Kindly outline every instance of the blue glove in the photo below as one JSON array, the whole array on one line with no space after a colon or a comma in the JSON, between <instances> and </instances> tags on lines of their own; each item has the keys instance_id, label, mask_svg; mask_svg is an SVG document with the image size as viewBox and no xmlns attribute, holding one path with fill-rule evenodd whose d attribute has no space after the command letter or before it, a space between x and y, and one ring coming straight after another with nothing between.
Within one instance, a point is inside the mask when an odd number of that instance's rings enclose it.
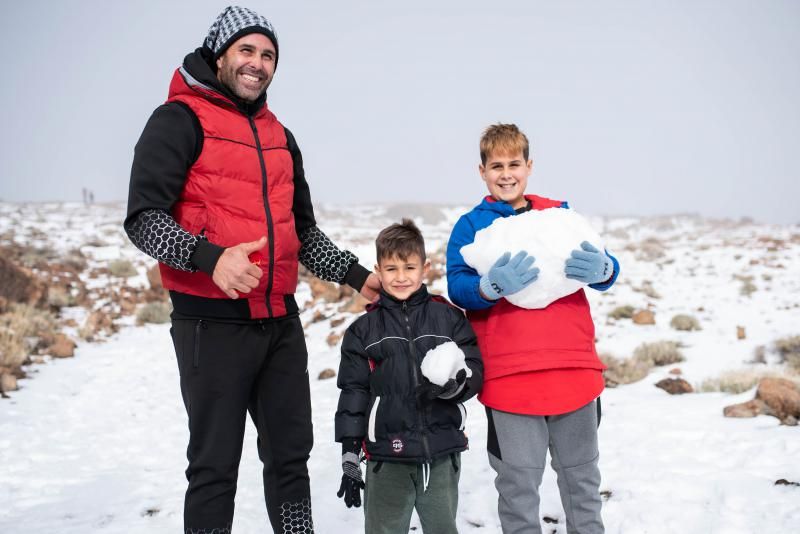
<instances>
[{"instance_id":1,"label":"blue glove","mask_svg":"<svg viewBox=\"0 0 800 534\"><path fill-rule=\"evenodd\" d=\"M565 261L565 273L567 278L579 281L588 284L594 284L607 281L613 275L613 264L611 259L603 252L599 251L587 241L581 243L581 250L573 250L570 258Z\"/></svg>"},{"instance_id":2,"label":"blue glove","mask_svg":"<svg viewBox=\"0 0 800 534\"><path fill-rule=\"evenodd\" d=\"M539 271L538 267L531 267L536 259L524 251L520 251L512 259L510 252L506 252L499 258L486 275L480 279L480 291L492 301L518 292L534 282L538 277Z\"/></svg>"}]
</instances>

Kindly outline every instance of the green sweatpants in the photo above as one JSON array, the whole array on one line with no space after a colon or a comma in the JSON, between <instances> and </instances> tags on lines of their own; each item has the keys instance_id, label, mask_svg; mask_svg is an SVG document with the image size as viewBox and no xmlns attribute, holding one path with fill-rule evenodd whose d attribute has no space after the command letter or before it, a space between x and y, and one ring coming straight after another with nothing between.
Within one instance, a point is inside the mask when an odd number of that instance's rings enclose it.
<instances>
[{"instance_id":1,"label":"green sweatpants","mask_svg":"<svg viewBox=\"0 0 800 534\"><path fill-rule=\"evenodd\" d=\"M369 461L367 465L366 486L364 496L365 528L366 534L408 534L413 509L416 508L424 534L457 534L456 519L458 500L458 484L460 473L460 454L456 453L433 461L430 465L430 472L427 490L423 489L423 464L394 463Z\"/></svg>"}]
</instances>

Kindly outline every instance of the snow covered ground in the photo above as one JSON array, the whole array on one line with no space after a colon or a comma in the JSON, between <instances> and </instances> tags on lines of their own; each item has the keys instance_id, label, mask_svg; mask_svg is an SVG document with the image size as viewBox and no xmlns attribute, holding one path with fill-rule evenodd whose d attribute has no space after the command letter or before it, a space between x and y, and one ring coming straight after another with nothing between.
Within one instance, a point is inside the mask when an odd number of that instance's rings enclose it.
<instances>
[{"instance_id":1,"label":"snow covered ground","mask_svg":"<svg viewBox=\"0 0 800 534\"><path fill-rule=\"evenodd\" d=\"M0 402L0 531L12 533L168 533L180 531L187 431L174 354L167 325L130 326L101 343L79 344L75 358L29 367L30 378L20 382L21 389ZM623 266L618 284L607 294L590 293L600 350L625 359L642 341L680 340L687 361L678 365L692 385L727 370L750 368L756 346L766 345L766 367L778 369L776 355L768 349L774 339L800 333L800 228L706 220L691 216L653 218L592 218ZM657 368L642 382L605 390L600 434L602 489L609 493L603 512L608 533L800 533L800 486L775 486L778 479L800 482L800 427L781 426L775 418L724 419L722 407L752 398L753 394L700 393L672 396L653 386L673 367ZM339 446L333 442L333 416L338 396L335 380L315 379L324 368L338 369L338 350L325 342L330 332L342 332L355 316L332 328L330 322L337 315L307 326L315 441L310 464L315 524L319 533L359 532L364 528L361 510L348 510L335 495L341 474ZM0 204L0 235L14 228L16 241L28 240L65 250L80 245L96 262L123 257L136 259L142 269L151 264L125 241L118 226L123 216L122 206L33 205ZM468 402L470 450L464 454L460 488L459 531L478 533L500 533L492 475L485 454L485 416L477 400ZM399 217L397 210L381 207L319 208L320 226L339 243L353 249L368 267L374 262L373 240L377 230ZM254 431L249 424L241 466L234 531L244 533L267 531ZM429 252L441 249L461 208L418 209ZM541 513L556 522L543 523L547 533L566 532L553 472L548 470L544 480ZM656 325L635 325L629 320L608 319L608 312L625 303L656 313ZM678 312L696 315L703 330L681 333L670 328L669 319ZM741 281L734 276L751 276L756 289L750 296L740 294ZM336 310L319 303L303 312L303 323L310 323L315 310ZM301 304L311 297L305 284L297 292ZM662 297L657 299L641 289L648 282ZM747 339L737 340L736 326L746 326ZM442 278L432 288L445 291ZM102 241L87 247L92 237Z\"/></svg>"}]
</instances>

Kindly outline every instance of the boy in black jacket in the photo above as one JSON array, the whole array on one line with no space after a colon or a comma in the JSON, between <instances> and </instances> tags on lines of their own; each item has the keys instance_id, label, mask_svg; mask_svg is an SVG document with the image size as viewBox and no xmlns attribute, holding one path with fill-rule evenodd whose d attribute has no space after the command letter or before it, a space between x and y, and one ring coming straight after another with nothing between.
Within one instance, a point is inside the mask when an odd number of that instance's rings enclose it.
<instances>
[{"instance_id":1,"label":"boy in black jacket","mask_svg":"<svg viewBox=\"0 0 800 534\"><path fill-rule=\"evenodd\" d=\"M483 367L474 332L462 312L443 298L429 295L423 281L431 263L426 259L423 236L411 220L404 219L401 224L394 224L381 231L376 241L377 259L376 271L381 280L382 290L379 300L348 328L343 339L338 385L341 390L335 421L336 442L342 442L342 464L344 473L338 494L348 507L361 505L360 489L364 488L366 534L404 534L408 533L412 510L416 508L424 532L438 534L457 534L456 523L460 453L467 448L467 439L463 431L466 413L461 403L481 391ZM362 445L368 459L366 485L362 480L360 461Z\"/></svg>"}]
</instances>

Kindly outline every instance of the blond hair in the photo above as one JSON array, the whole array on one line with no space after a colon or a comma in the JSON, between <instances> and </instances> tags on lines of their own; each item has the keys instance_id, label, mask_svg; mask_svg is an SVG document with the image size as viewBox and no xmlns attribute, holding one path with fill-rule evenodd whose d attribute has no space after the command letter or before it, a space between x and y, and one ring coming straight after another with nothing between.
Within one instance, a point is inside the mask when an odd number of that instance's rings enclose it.
<instances>
[{"instance_id":1,"label":"blond hair","mask_svg":"<svg viewBox=\"0 0 800 534\"><path fill-rule=\"evenodd\" d=\"M490 126L485 130L480 140L480 155L482 164L485 165L489 155L498 154L515 155L521 151L526 162L529 160L529 142L527 137L519 129L515 124L505 124L499 123Z\"/></svg>"}]
</instances>

